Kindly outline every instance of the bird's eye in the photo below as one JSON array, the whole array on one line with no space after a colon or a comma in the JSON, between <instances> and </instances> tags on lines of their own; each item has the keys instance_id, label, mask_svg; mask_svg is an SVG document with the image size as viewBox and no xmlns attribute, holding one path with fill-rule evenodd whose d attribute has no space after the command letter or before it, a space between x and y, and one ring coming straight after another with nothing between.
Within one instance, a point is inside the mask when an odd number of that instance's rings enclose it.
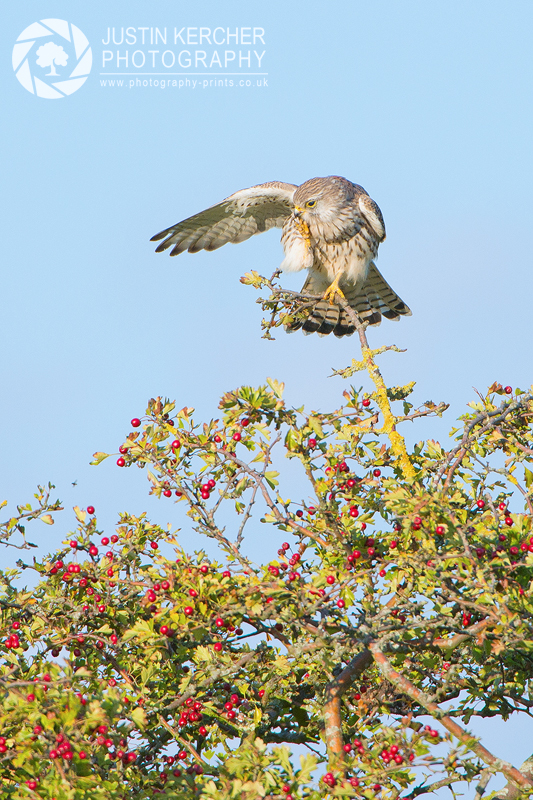
<instances>
[{"instance_id":1,"label":"bird's eye","mask_svg":"<svg viewBox=\"0 0 533 800\"><path fill-rule=\"evenodd\" d=\"M309 208L312 208L316 206L317 201L318 200L314 199L306 202L306 206Z\"/></svg>"}]
</instances>

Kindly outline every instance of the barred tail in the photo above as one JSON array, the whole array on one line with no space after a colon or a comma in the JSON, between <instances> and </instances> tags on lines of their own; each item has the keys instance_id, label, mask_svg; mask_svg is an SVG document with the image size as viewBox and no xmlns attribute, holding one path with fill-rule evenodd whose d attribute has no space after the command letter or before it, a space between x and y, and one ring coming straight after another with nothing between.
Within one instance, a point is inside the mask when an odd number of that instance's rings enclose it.
<instances>
[{"instance_id":1,"label":"barred tail","mask_svg":"<svg viewBox=\"0 0 533 800\"><path fill-rule=\"evenodd\" d=\"M367 321L369 325L380 325L382 315L391 320L398 320L400 316L411 315L411 310L394 291L383 277L373 262L371 262L365 283L345 287L341 282L341 287L347 301L353 310L357 312L362 321ZM320 335L326 335L332 332L338 337L353 334L356 328L347 312L340 305L324 300L319 300L311 309L306 318L296 319L285 327L289 333L301 328L307 334L316 332ZM325 290L316 288L314 276L310 273L302 290L312 293Z\"/></svg>"}]
</instances>

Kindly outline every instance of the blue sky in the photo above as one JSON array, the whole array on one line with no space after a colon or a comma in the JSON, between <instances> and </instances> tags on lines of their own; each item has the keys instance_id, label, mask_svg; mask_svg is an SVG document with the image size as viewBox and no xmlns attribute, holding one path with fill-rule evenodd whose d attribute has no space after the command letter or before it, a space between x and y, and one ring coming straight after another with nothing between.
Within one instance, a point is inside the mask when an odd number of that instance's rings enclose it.
<instances>
[{"instance_id":1,"label":"blue sky","mask_svg":"<svg viewBox=\"0 0 533 800\"><path fill-rule=\"evenodd\" d=\"M120 510L143 511L162 522L175 519L173 507L147 498L143 474L117 468L112 458L97 469L88 465L94 450L115 451L129 429L129 419L143 414L148 398L163 394L213 417L220 394L241 384L259 384L269 375L285 382L288 401L325 410L341 402L342 382L326 376L358 355L356 340L278 335L274 343L260 339L260 312L254 290L239 284L239 277L252 268L269 275L282 258L278 230L217 251L173 258L155 254L149 236L243 187L274 179L298 183L317 175L340 174L364 186L382 209L389 236L380 249L379 268L414 312L412 317L370 331L371 345L396 344L408 352L382 357L383 375L391 385L417 380L416 401L445 400L452 405L444 421L407 430L408 438L443 437L474 394L496 380L526 389L533 378L530 364L532 264L530 241L532 108L531 99L533 5L529 2L442 1L290 3L208 2L49 2L6 5L1 32L3 112L0 121L2 148L2 282L0 460L2 496L14 503L27 501L37 483L52 480L66 506L94 504L102 526L112 526ZM267 86L199 88L103 86L102 61L107 28L176 28L264 28ZM10 52L25 27L40 19L63 19L75 24L87 36L93 52L92 74L78 91L57 101L28 93L13 74ZM72 519L66 513L64 522L36 533L46 547L59 540ZM297 288L304 276L285 277L286 285Z\"/></svg>"}]
</instances>

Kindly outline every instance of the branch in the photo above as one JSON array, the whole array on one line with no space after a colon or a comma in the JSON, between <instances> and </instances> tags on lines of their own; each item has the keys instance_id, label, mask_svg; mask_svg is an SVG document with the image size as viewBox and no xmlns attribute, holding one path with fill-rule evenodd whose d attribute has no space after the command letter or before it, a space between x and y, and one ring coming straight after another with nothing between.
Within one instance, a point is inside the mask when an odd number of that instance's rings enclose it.
<instances>
[{"instance_id":1,"label":"branch","mask_svg":"<svg viewBox=\"0 0 533 800\"><path fill-rule=\"evenodd\" d=\"M325 736L330 767L333 767L344 758L341 711L341 698L344 692L349 688L356 676L362 672L372 661L372 656L369 650L365 650L356 656L352 660L340 674L326 687L326 702L324 708Z\"/></svg>"},{"instance_id":2,"label":"branch","mask_svg":"<svg viewBox=\"0 0 533 800\"><path fill-rule=\"evenodd\" d=\"M388 680L431 713L433 717L439 720L443 726L463 744L471 750L485 763L501 772L514 784L524 790L533 790L533 777L528 777L507 762L495 756L466 731L443 712L441 708L404 676L396 671L376 643L370 643L369 648L380 670Z\"/></svg>"},{"instance_id":3,"label":"branch","mask_svg":"<svg viewBox=\"0 0 533 800\"><path fill-rule=\"evenodd\" d=\"M336 294L336 301L347 314L358 333L363 357L363 364L376 388L377 403L384 417L384 424L381 432L388 435L393 453L396 457L406 479L412 482L415 477L415 471L407 453L404 439L396 430L397 419L392 412L384 381L373 357L379 351L373 351L369 347L365 332L367 325L351 307L342 295ZM323 295L313 295L303 292L296 292L276 287L272 281L276 278L275 273L271 281L261 278L262 285L268 285L272 292L271 298L267 301L258 300L263 304L263 308L267 308L269 303L281 302L289 305L300 300L300 306L297 311L322 299ZM271 328L278 309L275 305L270 326Z\"/></svg>"},{"instance_id":4,"label":"branch","mask_svg":"<svg viewBox=\"0 0 533 800\"><path fill-rule=\"evenodd\" d=\"M190 742L183 738L178 731L174 730L170 724L160 715L158 717L159 721L172 735L175 741L179 742L183 747L187 748L192 755L194 759L204 767L208 767L209 771L212 772L212 767L208 762L204 760L194 747L190 743Z\"/></svg>"},{"instance_id":5,"label":"branch","mask_svg":"<svg viewBox=\"0 0 533 800\"><path fill-rule=\"evenodd\" d=\"M474 438L471 434L474 428L486 419L486 424L476 433L475 438L478 438L492 428L494 428L506 419L509 414L521 408L533 399L533 394L526 394L519 400L503 404L493 411L484 411L477 415L466 427L461 441L454 449L450 451L444 463L434 479L433 486L436 487L454 458L459 454L447 475L445 484L445 488L449 485L455 471L462 460Z\"/></svg>"},{"instance_id":6,"label":"branch","mask_svg":"<svg viewBox=\"0 0 533 800\"><path fill-rule=\"evenodd\" d=\"M383 415L384 421L382 432L388 435L393 453L397 458L406 479L412 482L415 477L415 471L407 453L405 442L404 438L396 431L397 418L393 415L385 383L378 367L373 358L374 353L369 347L366 335L366 323L362 322L357 314L349 305L345 299L341 297L339 301L358 331L363 359L366 369L376 388L377 403Z\"/></svg>"},{"instance_id":7,"label":"branch","mask_svg":"<svg viewBox=\"0 0 533 800\"><path fill-rule=\"evenodd\" d=\"M452 784L458 780L458 775L450 776L437 781L431 784L425 784L414 788L408 795L404 795L400 800L411 800L423 794L432 793L439 789Z\"/></svg>"},{"instance_id":8,"label":"branch","mask_svg":"<svg viewBox=\"0 0 533 800\"><path fill-rule=\"evenodd\" d=\"M302 534L312 539L326 549L328 543L323 539L313 532L302 526L297 523L289 517L282 514L277 506L272 499L265 485L261 475L246 463L238 458L232 453L226 451L222 454L229 458L254 479L259 487L266 503L269 508L278 521L283 524L288 525Z\"/></svg>"},{"instance_id":9,"label":"branch","mask_svg":"<svg viewBox=\"0 0 533 800\"><path fill-rule=\"evenodd\" d=\"M497 792L493 800L516 800L521 796L521 791L513 782L508 782L506 786L501 790ZM520 773L533 778L533 754L520 766Z\"/></svg>"}]
</instances>

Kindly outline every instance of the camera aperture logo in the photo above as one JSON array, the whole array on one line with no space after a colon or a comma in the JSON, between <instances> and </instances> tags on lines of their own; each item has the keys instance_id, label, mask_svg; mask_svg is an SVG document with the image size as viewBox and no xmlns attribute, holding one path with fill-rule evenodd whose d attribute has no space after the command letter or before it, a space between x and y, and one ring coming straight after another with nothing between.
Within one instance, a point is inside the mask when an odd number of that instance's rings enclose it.
<instances>
[{"instance_id":1,"label":"camera aperture logo","mask_svg":"<svg viewBox=\"0 0 533 800\"><path fill-rule=\"evenodd\" d=\"M44 99L58 99L73 94L85 83L92 67L92 50L86 37L78 27L64 20L58 19L43 19L28 26L19 36L13 48L12 63L17 79L27 91Z\"/></svg>"}]
</instances>

